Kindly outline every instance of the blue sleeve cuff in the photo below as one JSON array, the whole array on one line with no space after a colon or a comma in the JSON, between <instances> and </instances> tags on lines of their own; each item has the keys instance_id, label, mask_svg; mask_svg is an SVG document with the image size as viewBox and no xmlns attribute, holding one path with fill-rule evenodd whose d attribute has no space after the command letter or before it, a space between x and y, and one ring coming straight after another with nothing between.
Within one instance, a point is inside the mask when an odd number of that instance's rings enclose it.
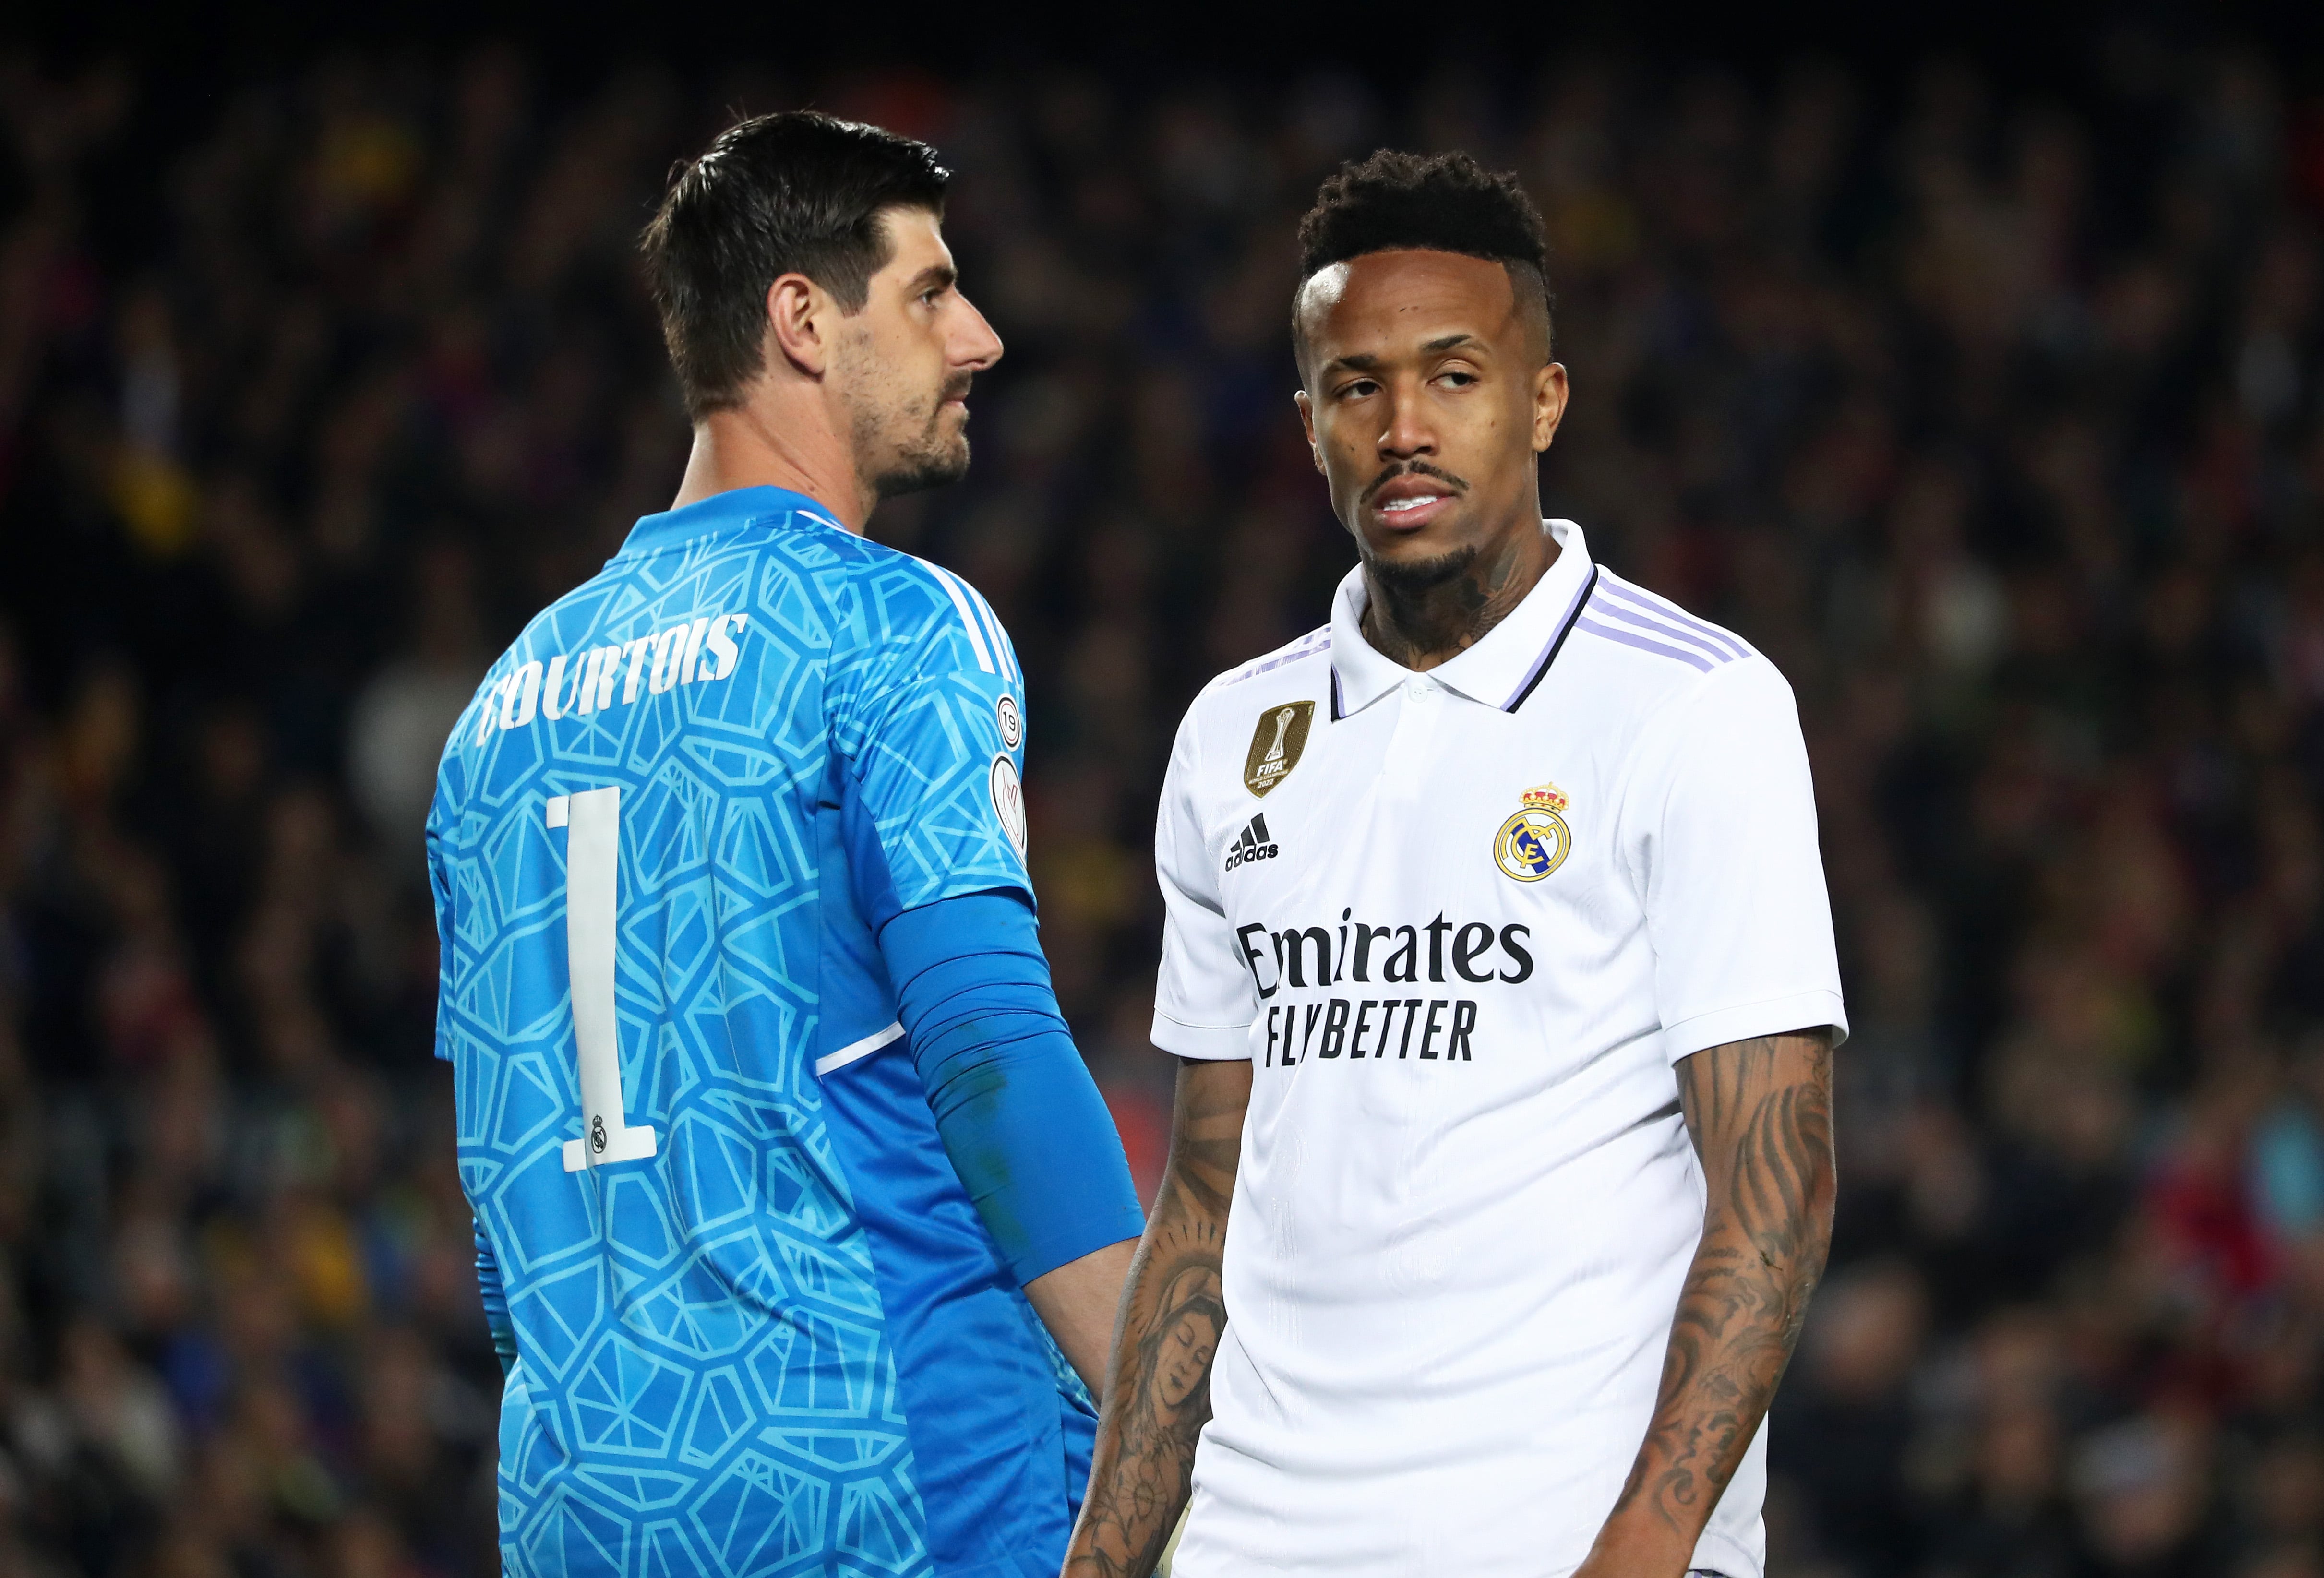
<instances>
[{"instance_id":1,"label":"blue sleeve cuff","mask_svg":"<svg viewBox=\"0 0 2324 1578\"><path fill-rule=\"evenodd\" d=\"M1057 1009L1030 906L1019 892L995 891L962 896L904 911L881 930L880 945L897 990L909 1048L954 1168L1020 1286L1106 1245L1139 1235L1144 1223L1118 1132Z\"/></svg>"}]
</instances>

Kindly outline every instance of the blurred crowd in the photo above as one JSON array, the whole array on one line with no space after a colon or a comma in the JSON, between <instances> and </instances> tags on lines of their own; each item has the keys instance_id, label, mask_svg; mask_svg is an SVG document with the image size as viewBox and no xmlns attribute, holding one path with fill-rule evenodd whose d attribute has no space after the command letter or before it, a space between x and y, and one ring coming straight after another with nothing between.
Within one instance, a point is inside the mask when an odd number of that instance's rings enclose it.
<instances>
[{"instance_id":1,"label":"blurred crowd","mask_svg":"<svg viewBox=\"0 0 2324 1578\"><path fill-rule=\"evenodd\" d=\"M812 103L933 139L960 173L946 228L1009 356L978 388L971 481L883 509L872 533L964 572L1008 620L1028 671L1034 863L1058 988L1148 1190L1159 1167L1169 1072L1145 1043L1158 919L1147 839L1177 713L1205 678L1317 624L1351 556L1297 435L1286 329L1296 220L1334 161L1379 144L1465 149L1523 174L1552 225L1559 345L1575 394L1544 483L1609 565L1748 635L1791 678L1811 743L1855 1035L1840 1057L1842 1199L1833 1264L1773 1425L1772 1565L1787 1578L2324 1578L2324 106L2300 102L2264 56L2117 32L2049 95L2005 88L1959 58L1877 74L1823 61L1733 75L1615 55L1443 66L1396 97L1330 71L1259 82L1027 67L965 76L631 71L588 82L553 77L516 51L357 56L197 84L160 60L136 67L0 58L0 1578L399 1578L490 1573L495 1370L475 1297L444 1070L429 1057L436 953L419 836L438 743L498 646L670 496L688 438L635 274L633 242L670 166L740 110Z\"/></svg>"}]
</instances>

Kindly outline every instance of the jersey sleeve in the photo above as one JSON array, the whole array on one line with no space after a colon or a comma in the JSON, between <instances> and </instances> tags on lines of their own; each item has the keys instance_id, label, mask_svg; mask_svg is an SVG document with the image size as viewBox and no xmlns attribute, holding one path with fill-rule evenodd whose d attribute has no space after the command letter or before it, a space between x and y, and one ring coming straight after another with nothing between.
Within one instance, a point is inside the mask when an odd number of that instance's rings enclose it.
<instances>
[{"instance_id":1,"label":"jersey sleeve","mask_svg":"<svg viewBox=\"0 0 2324 1578\"><path fill-rule=\"evenodd\" d=\"M440 801L432 807L425 827L425 850L439 947L438 995L434 1050L437 1058L449 1063L454 1057L450 1008L456 1000L455 968L457 955L448 848L440 825Z\"/></svg>"},{"instance_id":2,"label":"jersey sleeve","mask_svg":"<svg viewBox=\"0 0 2324 1578\"><path fill-rule=\"evenodd\" d=\"M1012 651L991 613L973 591L944 572L916 563L905 589L889 588L875 607L870 639L834 659L834 738L847 779L848 824L863 915L874 931L904 910L975 891L1010 891L1034 898L1025 860L1026 826L1022 790L1023 700Z\"/></svg>"},{"instance_id":3,"label":"jersey sleeve","mask_svg":"<svg viewBox=\"0 0 2324 1578\"><path fill-rule=\"evenodd\" d=\"M908 1047L953 1167L1020 1286L1103 1246L1139 1236L1144 1219L1115 1125L1059 1011L1030 909L1014 897L984 892L905 911L880 933L881 949L897 986Z\"/></svg>"},{"instance_id":4,"label":"jersey sleeve","mask_svg":"<svg viewBox=\"0 0 2324 1578\"><path fill-rule=\"evenodd\" d=\"M1643 886L1647 922L1655 954L1655 991L1666 1055L1673 1063L1711 1046L1804 1028L1830 1026L1844 1039L1847 1030L1808 761L1790 687L1771 663L1754 658L1720 668L1647 725L1638 775L1625 811L1625 843Z\"/></svg>"},{"instance_id":5,"label":"jersey sleeve","mask_svg":"<svg viewBox=\"0 0 2324 1578\"><path fill-rule=\"evenodd\" d=\"M1249 1059L1249 1028L1257 1016L1256 985L1225 913L1215 869L1194 800L1199 769L1199 736L1195 714L1190 709L1178 732L1163 786L1156 837L1156 869L1165 905L1164 936L1151 1038L1157 1047L1183 1057L1215 1060Z\"/></svg>"}]
</instances>

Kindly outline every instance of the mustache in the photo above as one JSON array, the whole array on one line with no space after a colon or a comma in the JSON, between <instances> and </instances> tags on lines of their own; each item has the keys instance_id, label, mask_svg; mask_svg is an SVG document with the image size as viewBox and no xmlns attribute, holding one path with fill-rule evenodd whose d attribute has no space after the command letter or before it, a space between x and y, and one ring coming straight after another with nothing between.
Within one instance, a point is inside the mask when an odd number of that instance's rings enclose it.
<instances>
[{"instance_id":1,"label":"mustache","mask_svg":"<svg viewBox=\"0 0 2324 1578\"><path fill-rule=\"evenodd\" d=\"M961 373L947 376L927 409L927 431L932 435L936 431L942 420L946 402L954 400L965 400L973 382L973 374Z\"/></svg>"},{"instance_id":2,"label":"mustache","mask_svg":"<svg viewBox=\"0 0 2324 1578\"><path fill-rule=\"evenodd\" d=\"M1389 482L1406 475L1428 476L1445 483L1455 494L1465 494L1470 485L1465 479L1425 462L1416 461L1390 466L1366 485L1360 498L1360 503L1367 503Z\"/></svg>"}]
</instances>

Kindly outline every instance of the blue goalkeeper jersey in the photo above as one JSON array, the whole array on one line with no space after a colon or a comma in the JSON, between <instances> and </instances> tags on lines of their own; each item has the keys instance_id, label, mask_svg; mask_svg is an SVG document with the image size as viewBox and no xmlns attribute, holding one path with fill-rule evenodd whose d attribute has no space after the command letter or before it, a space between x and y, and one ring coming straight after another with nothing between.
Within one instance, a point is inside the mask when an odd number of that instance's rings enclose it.
<instances>
[{"instance_id":1,"label":"blue goalkeeper jersey","mask_svg":"<svg viewBox=\"0 0 2324 1578\"><path fill-rule=\"evenodd\" d=\"M503 1398L498 1490L504 1567L512 1575L1050 1574L1056 1570L1087 1469L1095 1414L1000 1254L949 1162L903 1038L876 935L899 911L974 891L1030 892L1024 863L1021 677L1001 624L972 587L936 567L850 534L808 497L761 486L644 519L602 573L538 615L493 669L447 746L427 835L443 948L438 1053L455 1066L462 1180L500 1269L518 1352Z\"/></svg>"}]
</instances>

